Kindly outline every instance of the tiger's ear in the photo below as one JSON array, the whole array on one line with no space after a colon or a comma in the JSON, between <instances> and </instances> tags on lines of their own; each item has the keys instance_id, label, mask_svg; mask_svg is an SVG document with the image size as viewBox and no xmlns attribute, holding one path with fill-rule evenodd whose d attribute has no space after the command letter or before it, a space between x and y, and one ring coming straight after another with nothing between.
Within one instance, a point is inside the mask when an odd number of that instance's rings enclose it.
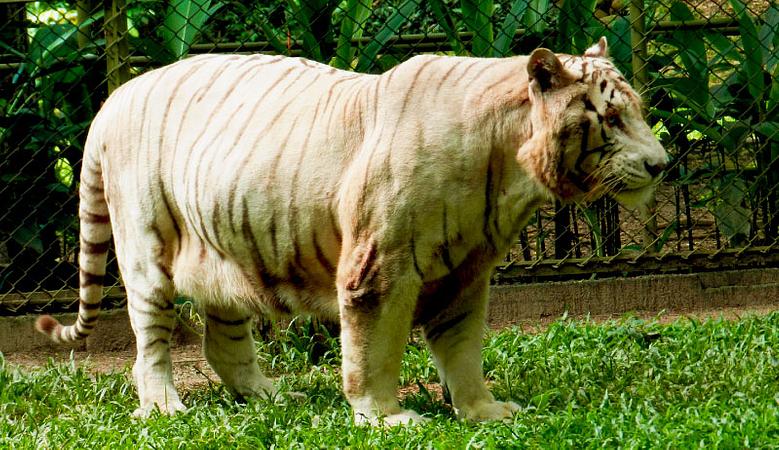
<instances>
[{"instance_id":1,"label":"tiger's ear","mask_svg":"<svg viewBox=\"0 0 779 450\"><path fill-rule=\"evenodd\" d=\"M589 48L585 51L584 56L589 57L608 58L608 43L606 38L607 37L603 36L599 39L598 43Z\"/></svg>"},{"instance_id":2,"label":"tiger's ear","mask_svg":"<svg viewBox=\"0 0 779 450\"><path fill-rule=\"evenodd\" d=\"M538 48L532 52L529 58L527 69L530 82L536 80L542 92L565 85L567 80L562 64L555 54L546 48Z\"/></svg>"}]
</instances>

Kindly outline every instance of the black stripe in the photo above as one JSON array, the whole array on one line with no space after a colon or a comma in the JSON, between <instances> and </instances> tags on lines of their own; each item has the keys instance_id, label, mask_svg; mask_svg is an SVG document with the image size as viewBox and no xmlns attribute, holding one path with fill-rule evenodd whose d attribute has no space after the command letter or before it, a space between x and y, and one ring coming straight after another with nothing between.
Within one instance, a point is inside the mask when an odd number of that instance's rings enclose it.
<instances>
[{"instance_id":1,"label":"black stripe","mask_svg":"<svg viewBox=\"0 0 779 450\"><path fill-rule=\"evenodd\" d=\"M139 291L126 286L126 290L135 298L148 304L160 311L171 311L175 308L173 302L166 300L166 296L161 288L155 287L151 296L146 296Z\"/></svg>"},{"instance_id":2,"label":"black stripe","mask_svg":"<svg viewBox=\"0 0 779 450\"><path fill-rule=\"evenodd\" d=\"M463 72L453 81L452 85L457 85L466 75L471 69L479 65L479 61L475 60L473 60L474 62L463 70ZM477 74L477 76L481 75L485 69L486 70L489 66L487 65L481 69Z\"/></svg>"},{"instance_id":3,"label":"black stripe","mask_svg":"<svg viewBox=\"0 0 779 450\"><path fill-rule=\"evenodd\" d=\"M235 200L237 193L238 186L236 181L233 182L230 187L228 195L227 212L229 225L232 232L236 234L237 230L235 225L235 221L233 212L234 210Z\"/></svg>"},{"instance_id":4,"label":"black stripe","mask_svg":"<svg viewBox=\"0 0 779 450\"><path fill-rule=\"evenodd\" d=\"M150 316L157 317L162 316L171 319L175 319L175 313L172 308L167 310L157 310L159 309L151 310L145 310L140 308L135 304L131 302L128 302L128 308L131 309L135 312Z\"/></svg>"},{"instance_id":5,"label":"black stripe","mask_svg":"<svg viewBox=\"0 0 779 450\"><path fill-rule=\"evenodd\" d=\"M161 151L164 147L164 141L167 136L166 129L171 108L174 100L179 98L178 92L187 80L199 69L205 66L205 64L192 67L178 80L174 89L169 98L161 121L160 130L161 130L158 142L158 147ZM180 240L181 236L181 230L176 217L173 212L170 202L166 194L162 177L162 158L160 154L157 158L157 182L160 195L164 206L173 226L176 236L176 255L180 254L181 246ZM183 127L183 123L178 123L179 129ZM187 106L187 109L191 104L191 98Z\"/></svg>"},{"instance_id":6,"label":"black stripe","mask_svg":"<svg viewBox=\"0 0 779 450\"><path fill-rule=\"evenodd\" d=\"M90 183L85 180L81 180L80 187L84 188L91 193L97 195L101 194L105 191L104 190L103 186L94 185Z\"/></svg>"},{"instance_id":7,"label":"black stripe","mask_svg":"<svg viewBox=\"0 0 779 450\"><path fill-rule=\"evenodd\" d=\"M87 271L80 268L80 287L86 287L96 285L102 286L104 281L104 275L96 274Z\"/></svg>"},{"instance_id":8,"label":"black stripe","mask_svg":"<svg viewBox=\"0 0 779 450\"><path fill-rule=\"evenodd\" d=\"M79 309L82 309L86 311L92 311L99 310L101 306L101 302L100 301L95 303L88 303L82 300L81 300L79 305ZM97 316L95 316L95 319L97 319Z\"/></svg>"},{"instance_id":9,"label":"black stripe","mask_svg":"<svg viewBox=\"0 0 779 450\"><path fill-rule=\"evenodd\" d=\"M331 262L329 261L320 245L318 241L316 232L314 231L313 238L312 236L316 257L319 263L325 270L328 274L332 274L335 269Z\"/></svg>"},{"instance_id":10,"label":"black stripe","mask_svg":"<svg viewBox=\"0 0 779 450\"><path fill-rule=\"evenodd\" d=\"M587 69L588 61L584 60L582 63L581 67L582 75L580 79L582 82L587 74L586 69Z\"/></svg>"},{"instance_id":11,"label":"black stripe","mask_svg":"<svg viewBox=\"0 0 779 450\"><path fill-rule=\"evenodd\" d=\"M170 345L169 339L163 338L158 338L149 342L144 345L144 349L148 351L150 348L158 344L162 344L166 346Z\"/></svg>"},{"instance_id":12,"label":"black stripe","mask_svg":"<svg viewBox=\"0 0 779 450\"><path fill-rule=\"evenodd\" d=\"M78 320L83 324L86 325L94 324L98 319L98 315L94 315L90 317L86 317L79 312L78 316Z\"/></svg>"},{"instance_id":13,"label":"black stripe","mask_svg":"<svg viewBox=\"0 0 779 450\"><path fill-rule=\"evenodd\" d=\"M191 178L196 181L199 179L199 173L202 161L206 155L208 148L224 133L216 133L209 144L204 146L197 163L193 168L189 160L193 155L195 150L203 137L211 128L204 126L196 138L191 143L187 151L186 175L190 172L190 166L195 172L195 176ZM253 76L257 73L252 71L259 65L250 66L229 81L229 89L225 92L216 105L211 108L211 117L218 116L227 100L244 79L249 75ZM227 120L223 122L223 130L231 124L233 118L241 108L234 109ZM195 199L198 198L197 183L191 183L194 187L195 195ZM250 58L235 69L237 70L245 66L247 62L252 62ZM198 213L202 216L199 209L199 201L195 205L198 210ZM211 243L206 232L205 240ZM188 184L187 189L187 194L191 190ZM206 91L211 87L207 86ZM202 228L202 220L200 223Z\"/></svg>"},{"instance_id":14,"label":"black stripe","mask_svg":"<svg viewBox=\"0 0 779 450\"><path fill-rule=\"evenodd\" d=\"M80 242L80 250L87 254L102 254L107 252L110 245L111 239L101 242L91 242L87 240L81 235Z\"/></svg>"},{"instance_id":15,"label":"black stripe","mask_svg":"<svg viewBox=\"0 0 779 450\"><path fill-rule=\"evenodd\" d=\"M167 213L172 223L174 231L176 235L176 255L180 254L181 246L181 229L177 219L173 212L172 208L164 189L163 183L161 178L158 178L158 188L164 205Z\"/></svg>"},{"instance_id":16,"label":"black stripe","mask_svg":"<svg viewBox=\"0 0 779 450\"><path fill-rule=\"evenodd\" d=\"M443 211L443 216L442 220L443 224L443 243L441 247L442 259L444 264L450 272L454 271L454 266L451 257L449 248L448 235L449 237L448 228L447 206L444 202Z\"/></svg>"},{"instance_id":17,"label":"black stripe","mask_svg":"<svg viewBox=\"0 0 779 450\"><path fill-rule=\"evenodd\" d=\"M220 225L220 221L221 217L220 212L220 202L216 202L214 205L213 210L211 221L212 228L214 237L215 247L221 256L222 252L219 249L224 249L221 238Z\"/></svg>"},{"instance_id":18,"label":"black stripe","mask_svg":"<svg viewBox=\"0 0 779 450\"><path fill-rule=\"evenodd\" d=\"M440 79L439 77L438 83L435 89L436 94L438 92L455 69L461 66L463 60L459 60L455 63L457 64L452 64L450 68L445 73Z\"/></svg>"},{"instance_id":19,"label":"black stripe","mask_svg":"<svg viewBox=\"0 0 779 450\"><path fill-rule=\"evenodd\" d=\"M589 97L585 95L583 99L585 110L590 111L596 112L597 114L597 109L591 101Z\"/></svg>"},{"instance_id":20,"label":"black stripe","mask_svg":"<svg viewBox=\"0 0 779 450\"><path fill-rule=\"evenodd\" d=\"M251 315L240 319L230 320L232 319L224 319L218 316L217 316L210 313L205 314L209 320L221 325L226 326L234 326L245 325L251 319Z\"/></svg>"},{"instance_id":21,"label":"black stripe","mask_svg":"<svg viewBox=\"0 0 779 450\"><path fill-rule=\"evenodd\" d=\"M175 307L172 302L160 303L156 298L152 297L142 297L141 300L150 305L162 311L171 310Z\"/></svg>"},{"instance_id":22,"label":"black stripe","mask_svg":"<svg viewBox=\"0 0 779 450\"><path fill-rule=\"evenodd\" d=\"M493 249L497 248L490 229L489 220L492 213L492 200L493 180L492 163L490 159L487 166L487 170L485 188L485 208L483 216L483 233L488 243Z\"/></svg>"},{"instance_id":23,"label":"black stripe","mask_svg":"<svg viewBox=\"0 0 779 450\"><path fill-rule=\"evenodd\" d=\"M246 334L238 336L228 335L224 334L227 338L233 341L241 341L247 338L248 336L248 334Z\"/></svg>"},{"instance_id":24,"label":"black stripe","mask_svg":"<svg viewBox=\"0 0 779 450\"><path fill-rule=\"evenodd\" d=\"M258 246L256 238L250 224L248 213L248 206L245 196L242 200L243 210L242 233L250 246L249 250L254 266L255 272L265 288L272 288L279 283L279 278L268 272L267 267Z\"/></svg>"},{"instance_id":25,"label":"black stripe","mask_svg":"<svg viewBox=\"0 0 779 450\"><path fill-rule=\"evenodd\" d=\"M377 253L377 247L375 241L371 241L368 245L369 245L365 254L363 254L360 263L356 276L350 278L346 284L346 289L353 290L357 289L368 279L368 275L372 273L375 277L375 272L377 268L374 263Z\"/></svg>"},{"instance_id":26,"label":"black stripe","mask_svg":"<svg viewBox=\"0 0 779 450\"><path fill-rule=\"evenodd\" d=\"M510 72L502 77L501 78L487 86L488 87L483 88L478 101L477 104L482 104L484 97L494 94L494 90L499 86L504 83L516 77L516 73ZM519 83L512 83L512 86L517 84Z\"/></svg>"},{"instance_id":27,"label":"black stripe","mask_svg":"<svg viewBox=\"0 0 779 450\"><path fill-rule=\"evenodd\" d=\"M161 332L169 334L173 332L173 328L168 326L157 324L153 324L155 325L149 325L144 327L145 330L154 330L161 331Z\"/></svg>"},{"instance_id":28,"label":"black stripe","mask_svg":"<svg viewBox=\"0 0 779 450\"><path fill-rule=\"evenodd\" d=\"M278 265L279 261L278 245L277 236L276 212L276 210L275 209L271 215L269 229L271 244L271 250L275 261Z\"/></svg>"},{"instance_id":29,"label":"black stripe","mask_svg":"<svg viewBox=\"0 0 779 450\"><path fill-rule=\"evenodd\" d=\"M412 258L413 265L416 272L422 281L424 280L424 276L420 268L416 252L416 244L414 236L415 235L415 231L413 227L413 215L412 218L412 230L409 245Z\"/></svg>"},{"instance_id":30,"label":"black stripe","mask_svg":"<svg viewBox=\"0 0 779 450\"><path fill-rule=\"evenodd\" d=\"M89 333L83 332L77 328L74 328L76 336L77 336L82 339L87 337L91 334Z\"/></svg>"},{"instance_id":31,"label":"black stripe","mask_svg":"<svg viewBox=\"0 0 779 450\"><path fill-rule=\"evenodd\" d=\"M470 315L470 312L464 312L431 328L428 330L426 330L426 336L427 340L432 341L436 340L448 331L463 321L467 317Z\"/></svg>"},{"instance_id":32,"label":"black stripe","mask_svg":"<svg viewBox=\"0 0 779 450\"><path fill-rule=\"evenodd\" d=\"M102 223L106 224L110 222L110 217L107 215L96 214L82 210L79 210L79 216L80 220L89 223Z\"/></svg>"},{"instance_id":33,"label":"black stripe","mask_svg":"<svg viewBox=\"0 0 779 450\"><path fill-rule=\"evenodd\" d=\"M431 58L424 62L418 69L414 75L410 83L407 87L405 95L402 104L400 112L398 116L398 120L402 120L402 118L406 110L411 96L417 86L417 84L422 73L435 59Z\"/></svg>"}]
</instances>

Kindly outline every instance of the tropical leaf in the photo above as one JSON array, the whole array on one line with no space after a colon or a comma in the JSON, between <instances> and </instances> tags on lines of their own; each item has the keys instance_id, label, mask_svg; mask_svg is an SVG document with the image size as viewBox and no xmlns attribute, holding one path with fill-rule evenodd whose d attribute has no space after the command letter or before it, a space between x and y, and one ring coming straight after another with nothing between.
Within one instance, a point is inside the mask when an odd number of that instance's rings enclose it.
<instances>
[{"instance_id":1,"label":"tropical leaf","mask_svg":"<svg viewBox=\"0 0 779 450\"><path fill-rule=\"evenodd\" d=\"M356 71L361 72L367 72L376 66L378 55L383 49L390 38L398 33L401 27L418 8L421 0L406 0L390 17L379 30L371 41L360 53L360 57L356 67Z\"/></svg>"},{"instance_id":2,"label":"tropical leaf","mask_svg":"<svg viewBox=\"0 0 779 450\"><path fill-rule=\"evenodd\" d=\"M318 40L313 31L314 17L311 15L315 12L319 12L321 4L319 0L287 0L293 15L299 24L302 30L301 38L304 52L307 57L318 61L322 61L323 57L322 51Z\"/></svg>"},{"instance_id":3,"label":"tropical leaf","mask_svg":"<svg viewBox=\"0 0 779 450\"><path fill-rule=\"evenodd\" d=\"M596 0L581 0L579 1L567 1L563 3L558 20L558 27L560 31L558 39L558 47L559 51L577 54L581 54L590 46L592 38L588 35L587 31L593 19Z\"/></svg>"},{"instance_id":4,"label":"tropical leaf","mask_svg":"<svg viewBox=\"0 0 779 450\"><path fill-rule=\"evenodd\" d=\"M166 13L161 30L165 44L174 59L179 59L186 55L196 38L212 15L224 4L220 1L214 2L210 0L173 0Z\"/></svg>"},{"instance_id":5,"label":"tropical leaf","mask_svg":"<svg viewBox=\"0 0 779 450\"><path fill-rule=\"evenodd\" d=\"M779 123L775 122L769 122L767 121L756 124L754 128L759 133L768 139L779 142Z\"/></svg>"},{"instance_id":6,"label":"tropical leaf","mask_svg":"<svg viewBox=\"0 0 779 450\"><path fill-rule=\"evenodd\" d=\"M495 39L493 53L497 57L502 57L508 55L516 32L530 5L530 0L515 0L512 4L509 12L505 18Z\"/></svg>"},{"instance_id":7,"label":"tropical leaf","mask_svg":"<svg viewBox=\"0 0 779 450\"><path fill-rule=\"evenodd\" d=\"M28 247L39 253L43 253L43 242L40 236L39 230L33 227L27 226L21 226L12 231L11 238L23 247Z\"/></svg>"},{"instance_id":8,"label":"tropical leaf","mask_svg":"<svg viewBox=\"0 0 779 450\"><path fill-rule=\"evenodd\" d=\"M603 234L599 224L596 209L578 206L578 208L590 229L594 242L597 256L604 256L603 241Z\"/></svg>"},{"instance_id":9,"label":"tropical leaf","mask_svg":"<svg viewBox=\"0 0 779 450\"><path fill-rule=\"evenodd\" d=\"M744 54L743 68L747 82L747 87L749 92L755 100L761 100L765 89L763 67L765 49L763 47L760 40L756 24L748 13L744 4L739 0L730 0L738 19Z\"/></svg>"},{"instance_id":10,"label":"tropical leaf","mask_svg":"<svg viewBox=\"0 0 779 450\"><path fill-rule=\"evenodd\" d=\"M428 3L438 24L444 31L452 47L453 52L457 55L461 55L465 54L464 47L457 32L458 26L452 15L446 12L447 6L442 0L429 0Z\"/></svg>"},{"instance_id":11,"label":"tropical leaf","mask_svg":"<svg viewBox=\"0 0 779 450\"><path fill-rule=\"evenodd\" d=\"M331 65L340 68L350 68L353 63L357 46L351 43L362 37L367 20L371 12L371 4L370 0L347 0L345 13L341 22L339 37L334 57L331 60Z\"/></svg>"},{"instance_id":12,"label":"tropical leaf","mask_svg":"<svg viewBox=\"0 0 779 450\"><path fill-rule=\"evenodd\" d=\"M494 0L461 0L461 4L463 20L467 29L473 33L473 39L471 45L471 53L475 56L480 56L484 57L492 54L493 34L492 16L494 11Z\"/></svg>"},{"instance_id":13,"label":"tropical leaf","mask_svg":"<svg viewBox=\"0 0 779 450\"><path fill-rule=\"evenodd\" d=\"M542 33L546 30L547 26L546 22L544 18L550 10L550 0L530 0L528 9L524 17L526 28L533 33Z\"/></svg>"},{"instance_id":14,"label":"tropical leaf","mask_svg":"<svg viewBox=\"0 0 779 450\"><path fill-rule=\"evenodd\" d=\"M624 17L616 17L606 25L596 20L591 28L587 29L587 35L592 37L592 41L596 39L600 36L606 36L608 40L610 57L621 71L628 77L632 77L632 65L631 28L630 21Z\"/></svg>"},{"instance_id":15,"label":"tropical leaf","mask_svg":"<svg viewBox=\"0 0 779 450\"><path fill-rule=\"evenodd\" d=\"M779 4L772 1L764 15L764 21L759 31L759 38L761 46L765 53L765 62L767 70L770 72L779 61L779 40Z\"/></svg>"},{"instance_id":16,"label":"tropical leaf","mask_svg":"<svg viewBox=\"0 0 779 450\"><path fill-rule=\"evenodd\" d=\"M663 231L663 232L657 239L654 244L654 250L657 252L661 251L663 247L670 239L673 233L678 229L679 225L678 219L674 219Z\"/></svg>"}]
</instances>

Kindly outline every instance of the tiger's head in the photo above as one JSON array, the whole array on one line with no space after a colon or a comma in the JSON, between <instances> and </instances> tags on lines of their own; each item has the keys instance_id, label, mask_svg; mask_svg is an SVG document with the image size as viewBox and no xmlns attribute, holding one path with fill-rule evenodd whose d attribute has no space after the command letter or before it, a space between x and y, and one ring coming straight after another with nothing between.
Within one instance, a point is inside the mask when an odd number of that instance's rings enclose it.
<instances>
[{"instance_id":1,"label":"tiger's head","mask_svg":"<svg viewBox=\"0 0 779 450\"><path fill-rule=\"evenodd\" d=\"M605 37L581 56L557 55L544 48L536 49L528 59L528 95L533 136L525 149L520 149L520 159L529 160L532 170L544 185L563 201L589 201L608 193L625 205L636 206L645 203L650 197L666 164L667 154L644 119L640 97L608 58L607 42Z\"/></svg>"}]
</instances>

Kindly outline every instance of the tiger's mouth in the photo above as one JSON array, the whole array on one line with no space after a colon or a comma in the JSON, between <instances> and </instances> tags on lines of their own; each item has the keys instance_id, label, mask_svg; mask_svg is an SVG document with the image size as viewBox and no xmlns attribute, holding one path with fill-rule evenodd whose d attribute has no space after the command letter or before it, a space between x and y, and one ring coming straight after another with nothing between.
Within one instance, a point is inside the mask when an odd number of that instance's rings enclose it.
<instances>
[{"instance_id":1,"label":"tiger's mouth","mask_svg":"<svg viewBox=\"0 0 779 450\"><path fill-rule=\"evenodd\" d=\"M620 189L613 190L610 195L618 202L623 205L632 208L640 207L646 205L650 201L654 194L656 186L656 183L650 183L644 186L635 188L629 188L626 186Z\"/></svg>"}]
</instances>

